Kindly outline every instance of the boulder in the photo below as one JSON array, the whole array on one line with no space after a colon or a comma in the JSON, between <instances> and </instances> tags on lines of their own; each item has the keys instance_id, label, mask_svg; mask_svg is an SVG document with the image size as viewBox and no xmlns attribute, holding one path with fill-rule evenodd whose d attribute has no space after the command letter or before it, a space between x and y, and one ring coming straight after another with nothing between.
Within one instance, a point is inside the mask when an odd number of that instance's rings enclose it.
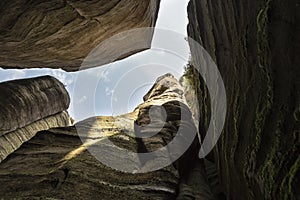
<instances>
[{"instance_id":1,"label":"boulder","mask_svg":"<svg viewBox=\"0 0 300 200\"><path fill-rule=\"evenodd\" d=\"M0 83L0 119L0 162L4 160L7 156L16 150L25 142L32 138L37 132L55 127L64 127L72 125L72 120L67 111L70 103L70 98L63 84L56 79L50 76L44 76L28 79L24 79L11 81Z\"/></svg>"},{"instance_id":2,"label":"boulder","mask_svg":"<svg viewBox=\"0 0 300 200\"><path fill-rule=\"evenodd\" d=\"M68 109L70 102L70 98L68 93L63 84L53 77L49 76L43 76L34 78L16 80L0 83L0 92L1 90L0 99L0 136L1 136L7 133L23 127L46 117L59 113Z\"/></svg>"}]
</instances>

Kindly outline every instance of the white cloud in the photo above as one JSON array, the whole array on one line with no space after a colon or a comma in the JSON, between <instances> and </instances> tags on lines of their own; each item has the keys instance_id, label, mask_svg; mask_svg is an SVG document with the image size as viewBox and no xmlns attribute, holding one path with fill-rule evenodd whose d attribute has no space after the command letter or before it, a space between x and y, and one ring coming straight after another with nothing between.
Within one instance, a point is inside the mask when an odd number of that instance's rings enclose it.
<instances>
[{"instance_id":1,"label":"white cloud","mask_svg":"<svg viewBox=\"0 0 300 200\"><path fill-rule=\"evenodd\" d=\"M97 77L103 81L103 82L107 82L111 81L110 76L109 78L110 72L109 68L106 68L106 70L100 70L102 71L99 70L97 74Z\"/></svg>"},{"instance_id":2,"label":"white cloud","mask_svg":"<svg viewBox=\"0 0 300 200\"><path fill-rule=\"evenodd\" d=\"M13 80L14 79L20 79L25 77L26 76L26 72L22 70L14 70L14 71L9 79Z\"/></svg>"},{"instance_id":3,"label":"white cloud","mask_svg":"<svg viewBox=\"0 0 300 200\"><path fill-rule=\"evenodd\" d=\"M109 82L110 80L111 71L110 64L106 65L105 65L94 68L83 70L85 71L79 71L78 73L82 74L80 75L83 76L92 77L96 77L97 79L105 82Z\"/></svg>"},{"instance_id":4,"label":"white cloud","mask_svg":"<svg viewBox=\"0 0 300 200\"><path fill-rule=\"evenodd\" d=\"M5 69L0 68L0 82L4 82L12 80L25 78L27 76L26 71L22 70L12 69L3 70Z\"/></svg>"},{"instance_id":5,"label":"white cloud","mask_svg":"<svg viewBox=\"0 0 300 200\"><path fill-rule=\"evenodd\" d=\"M76 103L76 104L80 104L86 101L87 99L87 97L86 96L82 96Z\"/></svg>"},{"instance_id":6,"label":"white cloud","mask_svg":"<svg viewBox=\"0 0 300 200\"><path fill-rule=\"evenodd\" d=\"M113 90L108 87L106 87L105 90L106 96L111 96L113 94L114 90Z\"/></svg>"},{"instance_id":7,"label":"white cloud","mask_svg":"<svg viewBox=\"0 0 300 200\"><path fill-rule=\"evenodd\" d=\"M51 76L53 76L59 80L65 85L69 85L73 83L73 77L72 75L67 73L67 72L62 71L64 70L51 70L50 73Z\"/></svg>"}]
</instances>

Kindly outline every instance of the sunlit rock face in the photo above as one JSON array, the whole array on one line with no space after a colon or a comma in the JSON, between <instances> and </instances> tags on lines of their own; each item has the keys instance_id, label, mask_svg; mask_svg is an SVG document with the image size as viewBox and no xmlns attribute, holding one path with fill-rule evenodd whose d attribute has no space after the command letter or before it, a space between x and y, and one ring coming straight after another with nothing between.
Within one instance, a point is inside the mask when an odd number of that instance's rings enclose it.
<instances>
[{"instance_id":1,"label":"sunlit rock face","mask_svg":"<svg viewBox=\"0 0 300 200\"><path fill-rule=\"evenodd\" d=\"M0 39L0 67L5 68L61 68L67 71L74 71L78 70L83 60L96 46L112 36L121 32L137 28L148 27L153 27L156 21L160 0L145 0L141 1L131 0L97 0L91 1L79 0L61 0L39 1L18 0L14 1L4 0L0 2ZM150 30L135 36L135 42L125 39L121 39L117 42L117 46L110 42L104 45L103 49L99 55L105 54L98 65L112 62L111 58L123 58L142 50L150 48L153 31ZM126 51L133 46L136 47L133 52Z\"/></svg>"},{"instance_id":2,"label":"sunlit rock face","mask_svg":"<svg viewBox=\"0 0 300 200\"><path fill-rule=\"evenodd\" d=\"M37 132L51 128L71 125L71 119L66 111L70 103L70 98L63 84L53 77L47 76L37 78L18 80L0 83L0 118L1 116L0 125L0 162L10 154L21 146L21 144L33 137Z\"/></svg>"},{"instance_id":3,"label":"sunlit rock face","mask_svg":"<svg viewBox=\"0 0 300 200\"><path fill-rule=\"evenodd\" d=\"M25 198L88 199L174 199L178 197L182 199L191 198L198 199L211 197L208 186L205 181L203 165L197 158L197 148L196 129L185 101L182 88L176 79L172 75L168 74L159 79L144 98L145 102L141 104L131 113L116 117L108 116L93 117L80 122L74 126L62 128L58 128L40 132L0 164L0 183L6 186L0 188L1 199L19 197ZM147 153L155 151L165 146L171 142L180 128L185 130L181 136L183 142L187 138L192 138L190 148L174 163L152 172L148 172L156 163L152 160L148 160L141 156L133 153ZM98 158L109 160L113 163L121 160L120 167L124 170L120 171L113 169L115 167L103 165ZM173 157L176 151L158 157L156 161L163 162ZM130 171L128 164L137 163L136 171ZM126 155L119 154L116 148L129 150ZM135 138L138 134L141 136L154 135L147 138ZM177 147L181 148L180 141ZM110 143L103 142L110 141Z\"/></svg>"},{"instance_id":4,"label":"sunlit rock face","mask_svg":"<svg viewBox=\"0 0 300 200\"><path fill-rule=\"evenodd\" d=\"M188 8L189 20L188 32L191 37L204 46L216 63L224 80L227 94L228 110L225 127L220 139L210 158L218 166L219 177L223 191L228 199L299 199L300 178L300 157L299 153L300 143L299 137L300 133L300 84L299 80L300 72L299 63L300 31L299 2L295 0L287 1L272 0L264 1L251 0L241 1L221 1L191 0ZM194 82L199 83L198 92L200 103L200 127L208 127L210 111L208 93L202 80L195 78ZM192 59L197 62L201 53L192 47ZM201 135L205 137L205 131Z\"/></svg>"}]
</instances>

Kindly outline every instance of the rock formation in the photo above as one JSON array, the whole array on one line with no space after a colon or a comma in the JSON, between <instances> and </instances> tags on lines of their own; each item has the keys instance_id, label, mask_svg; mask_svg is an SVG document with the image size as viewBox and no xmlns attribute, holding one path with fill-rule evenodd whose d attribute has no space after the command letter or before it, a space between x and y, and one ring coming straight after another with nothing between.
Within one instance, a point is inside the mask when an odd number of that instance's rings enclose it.
<instances>
[{"instance_id":1,"label":"rock formation","mask_svg":"<svg viewBox=\"0 0 300 200\"><path fill-rule=\"evenodd\" d=\"M300 28L300 3L296 0L287 1L271 0L221 1L191 0L188 8L189 22L188 30L189 36L204 46L216 63L224 80L228 99L228 110L224 130L218 143L210 157L217 167L223 191L228 199L300 199L300 157L299 153L300 143L300 125L299 121L300 111L300 84L299 80L300 72L299 64ZM200 122L199 127L205 128L201 133L203 139L209 122L209 116L210 110L208 92L202 79L198 77L193 79L194 84L198 84L198 94L200 102ZM192 47L192 64L196 65L201 53Z\"/></svg>"},{"instance_id":2,"label":"rock formation","mask_svg":"<svg viewBox=\"0 0 300 200\"><path fill-rule=\"evenodd\" d=\"M188 29L189 36L204 46L218 66L226 87L228 108L224 130L215 148L205 161L197 159L199 144L197 139L193 139L199 129L200 140L203 140L210 121L210 101L208 91L203 80L193 68L191 81L196 88L199 104L199 113L195 112L195 104L191 106L195 116L200 116L199 124L195 125L181 87L170 74L160 78L145 97L145 102L140 105L131 113L116 117L93 117L68 128L69 118L66 110L69 104L69 98L62 84L50 77L16 81L0 84L0 183L5 187L0 187L1 199L23 198L34 199L40 198L59 199L95 198L108 199L177 199L211 199L215 198L205 180L209 180L214 193L222 193L229 199L300 199L300 148L300 93L299 42L300 38L299 9L300 5L297 0L284 1L274 0L217 1L199 0L191 0L188 9L190 23ZM0 66L4 68L33 68L38 67L61 68L67 71L77 71L84 59L97 45L111 36L134 28L154 26L156 20L159 0L105 0L81 1L69 0L33 1L19 0L15 1L1 0L0 5ZM150 47L152 32L150 29L133 38L103 43L96 57L100 55L101 64L112 62L111 58L119 59ZM159 159L149 159L133 153L150 153L172 143L175 137L175 133L179 133L179 140L174 144L176 148L167 154L159 152ZM99 162L99 158L116 165L124 159L133 165L124 165L123 171L118 171ZM190 65L198 67L202 53L191 44L192 58ZM146 172L158 164L165 164L179 156L178 161L154 172ZM130 151L125 157L115 149L126 149ZM184 154L180 155L183 147L191 141L191 145ZM217 175L221 186L217 189L215 179ZM153 135L148 138L133 138L138 135L142 136ZM185 95L192 97L195 93L188 91ZM136 171L129 173L125 171L132 171L132 166L136 166ZM58 125L62 128L45 130Z\"/></svg>"},{"instance_id":3,"label":"rock formation","mask_svg":"<svg viewBox=\"0 0 300 200\"><path fill-rule=\"evenodd\" d=\"M98 45L112 36L131 29L154 26L156 21L160 0L145 0L141 1L129 0L100 0L88 1L66 0L34 1L20 0L14 1L4 0L0 2L0 33L0 66L3 68L61 68L67 71L74 71L78 70L84 58ZM110 42L105 44L99 55L103 55L100 62L97 66L111 62L110 58L122 58L151 47L152 30L148 30L136 35L132 38L121 39L115 43ZM134 46L134 52L126 51Z\"/></svg>"},{"instance_id":4,"label":"rock formation","mask_svg":"<svg viewBox=\"0 0 300 200\"><path fill-rule=\"evenodd\" d=\"M203 163L197 160L197 149L196 128L191 117L191 113L186 105L182 89L177 80L172 75L168 74L159 79L144 98L145 102L141 104L131 113L116 117L93 117L78 123L73 127L57 128L40 132L0 164L0 182L6 186L0 188L1 198L7 199L17 197L24 198L85 199L97 198L106 199L154 199L175 199L178 195L179 199L194 198L199 199L204 197L208 199L212 198L211 193L204 177ZM170 164L159 170L148 172L156 161L163 163L176 155L177 151L171 151L166 154L159 154L158 160L146 159L134 154L135 152L144 153L155 151L169 144L179 134L179 142L175 143L175 149L180 149L187 140L191 144L189 149L174 164ZM121 160L123 171L119 171L103 164L96 158L107 159L113 163ZM136 172L126 172L130 163L137 163ZM116 150L119 148L130 150L125 157ZM147 138L137 138L132 136L141 136L154 135Z\"/></svg>"},{"instance_id":5,"label":"rock formation","mask_svg":"<svg viewBox=\"0 0 300 200\"><path fill-rule=\"evenodd\" d=\"M21 144L33 137L37 132L51 128L71 125L71 119L66 111L70 103L70 98L63 84L53 77L47 76L35 78L11 81L2 83L0 83L0 119L0 162L10 154L21 146Z\"/></svg>"}]
</instances>

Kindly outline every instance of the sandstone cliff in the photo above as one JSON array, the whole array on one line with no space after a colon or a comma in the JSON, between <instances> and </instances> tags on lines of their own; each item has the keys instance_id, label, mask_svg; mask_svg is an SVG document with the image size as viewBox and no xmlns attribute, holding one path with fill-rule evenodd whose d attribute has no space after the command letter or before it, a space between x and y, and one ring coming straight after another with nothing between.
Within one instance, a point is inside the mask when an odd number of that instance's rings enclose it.
<instances>
[{"instance_id":1,"label":"sandstone cliff","mask_svg":"<svg viewBox=\"0 0 300 200\"><path fill-rule=\"evenodd\" d=\"M210 157L218 168L219 176L223 191L228 199L299 199L300 178L300 164L299 145L300 125L299 121L300 107L300 84L299 80L300 72L299 64L300 30L300 6L297 0L286 1L272 0L260 1L256 0L236 1L221 1L191 0L188 9L189 21L188 32L191 37L204 46L216 63L224 80L228 99L228 110L224 130L218 143ZM208 92L202 79L194 78L194 83L198 85L198 94L200 101L200 125L203 139L209 122L210 109ZM192 47L192 64L196 65L199 60L201 53Z\"/></svg>"},{"instance_id":2,"label":"sandstone cliff","mask_svg":"<svg viewBox=\"0 0 300 200\"><path fill-rule=\"evenodd\" d=\"M145 102L141 104L131 113L116 117L95 117L82 121L71 127L58 128L40 132L0 164L0 183L6 186L0 188L1 198L7 199L16 197L23 198L84 199L98 198L103 199L154 199L174 199L179 195L179 199L192 198L200 199L204 197L211 199L211 193L204 177L203 163L197 160L197 150L196 128L191 117L191 113L186 105L182 89L177 80L172 75L168 74L160 78L144 98ZM165 153L160 152L155 159L145 157L133 153L151 153L173 142L175 146ZM164 167L155 171L151 170L156 164L163 165L177 156L181 157L173 164L168 164ZM181 156L179 151L186 143L191 144L187 152ZM109 167L101 163L98 159L110 161L113 167ZM119 148L129 150L125 155ZM134 165L137 170L129 172ZM120 171L113 169L120 167L124 170ZM177 134L177 142L173 141ZM136 138L132 136L139 136L143 138ZM153 137L145 137L153 134Z\"/></svg>"},{"instance_id":3,"label":"sandstone cliff","mask_svg":"<svg viewBox=\"0 0 300 200\"><path fill-rule=\"evenodd\" d=\"M20 0L14 1L4 0L0 2L0 39L0 66L3 68L31 68L35 67L54 68L62 68L67 71L74 71L78 70L84 58L99 44L112 36L127 30L144 27L151 27L155 25L160 0L145 0L141 1L129 0L100 0L88 1L66 0L34 1ZM110 58L121 58L143 50L149 48L151 44L152 34L152 29L135 36L134 42L121 38L116 44L110 43L105 45L99 55L105 54L98 65L111 62ZM134 46L135 52L128 52L127 49Z\"/></svg>"},{"instance_id":4,"label":"sandstone cliff","mask_svg":"<svg viewBox=\"0 0 300 200\"><path fill-rule=\"evenodd\" d=\"M71 119L66 111L68 108L70 101L69 95L64 87L64 85L55 78L48 76L18 80L0 83L0 119L0 162L10 154L21 146L21 144L33 137L38 131L45 130L55 127L67 126L71 125Z\"/></svg>"}]
</instances>

